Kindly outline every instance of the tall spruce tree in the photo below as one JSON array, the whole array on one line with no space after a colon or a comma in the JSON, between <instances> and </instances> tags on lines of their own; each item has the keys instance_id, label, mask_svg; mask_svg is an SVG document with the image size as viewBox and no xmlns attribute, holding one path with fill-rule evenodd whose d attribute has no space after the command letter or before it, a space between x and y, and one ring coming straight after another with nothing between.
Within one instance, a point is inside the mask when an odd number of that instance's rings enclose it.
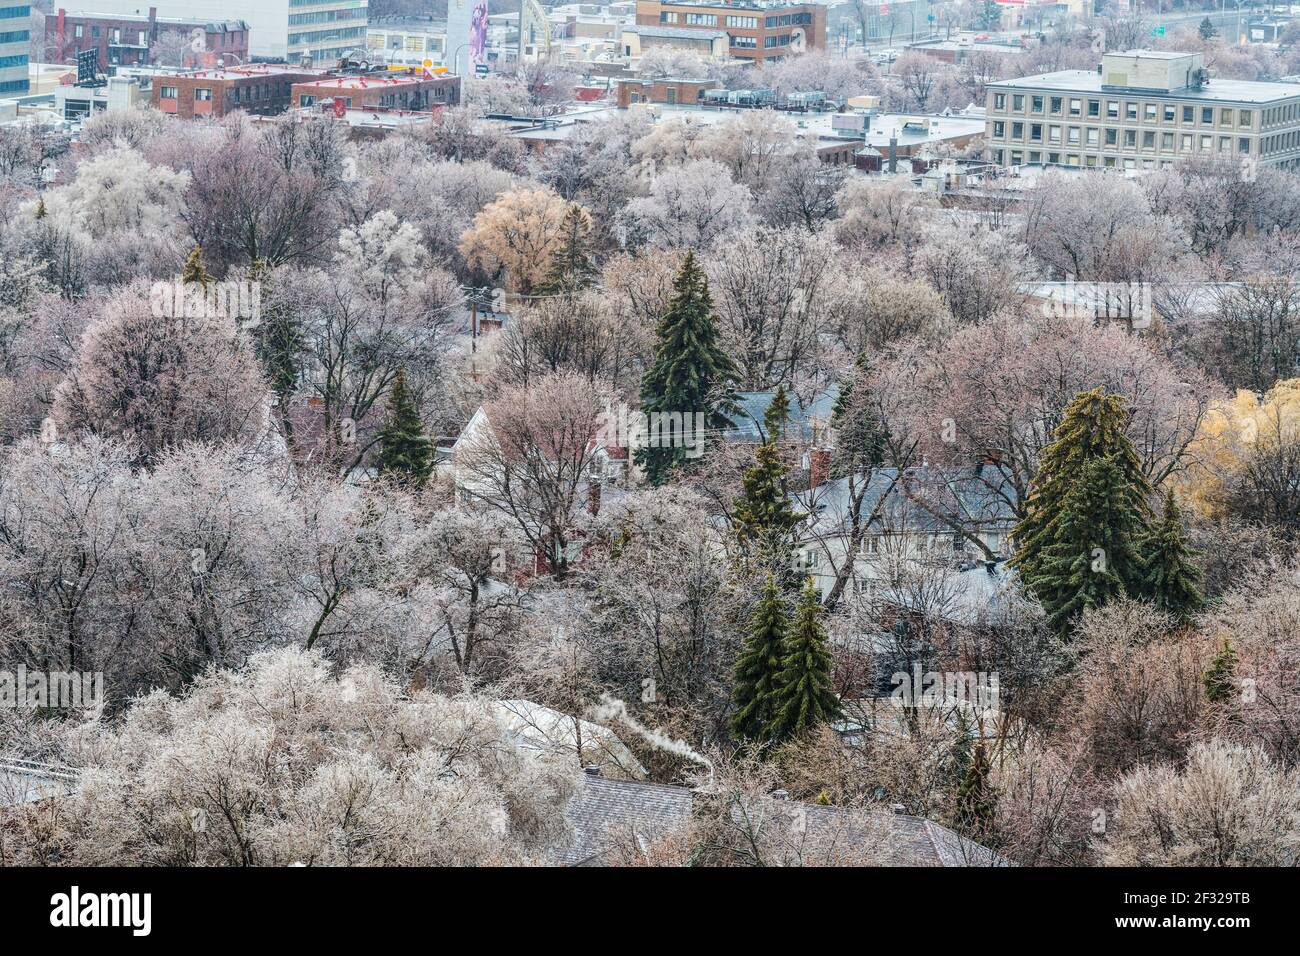
<instances>
[{"instance_id":1,"label":"tall spruce tree","mask_svg":"<svg viewBox=\"0 0 1300 956\"><path fill-rule=\"evenodd\" d=\"M588 237L590 230L589 219L582 207L575 203L569 206L561 223L562 235L561 244L552 257L547 275L537 290L540 294L571 296L593 285L596 270L592 259Z\"/></svg>"},{"instance_id":2,"label":"tall spruce tree","mask_svg":"<svg viewBox=\"0 0 1300 956\"><path fill-rule=\"evenodd\" d=\"M376 463L379 474L393 479L402 484L421 486L432 472L433 457L431 443L424 433L418 410L407 388L403 371L399 370L392 383L388 397L388 415L378 435L381 448Z\"/></svg>"},{"instance_id":3,"label":"tall spruce tree","mask_svg":"<svg viewBox=\"0 0 1300 956\"><path fill-rule=\"evenodd\" d=\"M739 736L754 741L767 740L775 719L777 708L778 677L781 670L785 637L789 621L787 610L775 577L770 574L761 597L751 613L745 646L736 661L732 697L736 710L732 719L732 729Z\"/></svg>"},{"instance_id":4,"label":"tall spruce tree","mask_svg":"<svg viewBox=\"0 0 1300 956\"><path fill-rule=\"evenodd\" d=\"M804 516L794 508L786 491L786 468L775 442L769 441L759 445L755 454L755 463L743 474L742 495L735 499L734 516L735 526L740 537L746 540L784 538Z\"/></svg>"},{"instance_id":5,"label":"tall spruce tree","mask_svg":"<svg viewBox=\"0 0 1300 956\"><path fill-rule=\"evenodd\" d=\"M764 430L767 440L771 442L780 441L790 420L790 401L784 383L777 386L772 399L764 415Z\"/></svg>"},{"instance_id":6,"label":"tall spruce tree","mask_svg":"<svg viewBox=\"0 0 1300 956\"><path fill-rule=\"evenodd\" d=\"M1015 562L1025 586L1040 599L1059 628L1065 629L1078 611L1121 594L1142 594L1142 564L1137 550L1149 527L1151 487L1142 471L1138 454L1124 431L1129 418L1120 396L1108 395L1101 388L1079 394L1067 407L1032 481L1023 516L1015 530L1017 545ZM1094 580L1082 576L1086 573L1100 576Z\"/></svg>"},{"instance_id":7,"label":"tall spruce tree","mask_svg":"<svg viewBox=\"0 0 1300 956\"><path fill-rule=\"evenodd\" d=\"M1201 607L1205 601L1200 589L1201 573L1191 560L1195 555L1185 541L1183 524L1173 491L1166 491L1161 518L1145 541L1144 572L1144 586L1147 597L1158 605L1185 619Z\"/></svg>"},{"instance_id":8,"label":"tall spruce tree","mask_svg":"<svg viewBox=\"0 0 1300 956\"><path fill-rule=\"evenodd\" d=\"M870 400L871 365L865 352L860 352L856 360L853 375L841 381L831 423L836 432L836 451L831 470L832 477L839 478L877 468L883 464L889 433Z\"/></svg>"},{"instance_id":9,"label":"tall spruce tree","mask_svg":"<svg viewBox=\"0 0 1300 956\"><path fill-rule=\"evenodd\" d=\"M799 599L783 648L782 668L778 676L777 708L770 734L773 739L782 740L806 730L839 719L842 715L840 702L832 688L832 658L826 646L827 638L821 619L820 601L812 580L808 579Z\"/></svg>"},{"instance_id":10,"label":"tall spruce tree","mask_svg":"<svg viewBox=\"0 0 1300 956\"><path fill-rule=\"evenodd\" d=\"M641 383L641 407L645 414L677 415L685 427L693 427L695 413L702 414L707 429L727 428L732 424L726 415L733 409L729 390L736 377L735 366L718 345L718 333L706 277L694 257L689 251L674 282L674 294L657 329L655 356ZM672 472L687 462L687 442L665 425L658 446L639 448L635 458L652 484L661 485Z\"/></svg>"},{"instance_id":11,"label":"tall spruce tree","mask_svg":"<svg viewBox=\"0 0 1300 956\"><path fill-rule=\"evenodd\" d=\"M1140 543L1146 531L1141 519L1142 500L1138 498L1115 457L1089 459L1045 531L1051 540L1042 551L1030 586L1044 607L1051 624L1061 631L1067 630L1077 616L1085 610L1103 605L1116 598L1142 594L1143 566Z\"/></svg>"}]
</instances>

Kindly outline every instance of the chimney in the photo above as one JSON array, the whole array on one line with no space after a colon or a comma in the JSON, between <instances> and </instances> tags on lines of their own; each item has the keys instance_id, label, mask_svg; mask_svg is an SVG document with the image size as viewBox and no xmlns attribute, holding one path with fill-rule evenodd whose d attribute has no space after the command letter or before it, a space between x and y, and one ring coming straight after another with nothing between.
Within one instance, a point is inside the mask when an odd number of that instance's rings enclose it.
<instances>
[{"instance_id":1,"label":"chimney","mask_svg":"<svg viewBox=\"0 0 1300 956\"><path fill-rule=\"evenodd\" d=\"M888 165L889 171L892 175L897 172L897 136L895 135L890 138L888 154Z\"/></svg>"},{"instance_id":2,"label":"chimney","mask_svg":"<svg viewBox=\"0 0 1300 956\"><path fill-rule=\"evenodd\" d=\"M64 53L66 10L60 8L57 13L56 30L58 49L58 58L61 63L65 58Z\"/></svg>"},{"instance_id":3,"label":"chimney","mask_svg":"<svg viewBox=\"0 0 1300 956\"><path fill-rule=\"evenodd\" d=\"M823 449L813 449L810 454L810 464L809 487L815 489L829 480L831 461L831 454L829 450Z\"/></svg>"},{"instance_id":4,"label":"chimney","mask_svg":"<svg viewBox=\"0 0 1300 956\"><path fill-rule=\"evenodd\" d=\"M583 767L584 773L589 776L599 777L602 776L602 771L600 766L596 764L588 764Z\"/></svg>"},{"instance_id":5,"label":"chimney","mask_svg":"<svg viewBox=\"0 0 1300 956\"><path fill-rule=\"evenodd\" d=\"M589 513L593 516L598 515L600 509L602 489L601 484L597 481L590 481L588 487L588 501L587 506Z\"/></svg>"},{"instance_id":6,"label":"chimney","mask_svg":"<svg viewBox=\"0 0 1300 956\"><path fill-rule=\"evenodd\" d=\"M785 801L789 800L789 794L787 790L783 789L779 789L772 791L770 795L772 799L776 800Z\"/></svg>"},{"instance_id":7,"label":"chimney","mask_svg":"<svg viewBox=\"0 0 1300 956\"><path fill-rule=\"evenodd\" d=\"M896 815L905 815L907 811L905 805L901 804L893 804L891 807L892 812Z\"/></svg>"}]
</instances>

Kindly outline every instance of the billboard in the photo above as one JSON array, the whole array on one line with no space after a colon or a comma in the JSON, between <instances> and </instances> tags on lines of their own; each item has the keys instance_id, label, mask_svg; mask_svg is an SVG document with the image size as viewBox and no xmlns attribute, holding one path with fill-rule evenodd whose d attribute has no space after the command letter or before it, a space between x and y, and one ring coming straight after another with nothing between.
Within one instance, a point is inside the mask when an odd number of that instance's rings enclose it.
<instances>
[{"instance_id":1,"label":"billboard","mask_svg":"<svg viewBox=\"0 0 1300 956\"><path fill-rule=\"evenodd\" d=\"M447 53L445 61L453 73L464 77L472 72L475 65L486 62L486 41L488 21L488 0L448 0Z\"/></svg>"}]
</instances>

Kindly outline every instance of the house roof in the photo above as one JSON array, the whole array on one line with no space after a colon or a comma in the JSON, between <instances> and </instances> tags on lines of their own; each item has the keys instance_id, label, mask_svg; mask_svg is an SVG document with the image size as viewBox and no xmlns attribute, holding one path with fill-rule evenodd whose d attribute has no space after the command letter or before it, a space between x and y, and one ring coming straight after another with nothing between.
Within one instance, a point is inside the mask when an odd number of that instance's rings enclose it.
<instances>
[{"instance_id":1,"label":"house roof","mask_svg":"<svg viewBox=\"0 0 1300 956\"><path fill-rule=\"evenodd\" d=\"M878 811L851 813L837 808L769 798L765 811L797 814L805 828L804 847L817 851L853 850L881 866L1006 866L1009 862L986 848L926 819L912 816ZM568 866L599 865L613 848L618 832L630 833L639 841L647 841L683 828L688 824L696 793L688 788L658 784L611 780L585 773L579 790L566 809L566 818L573 829L572 841L556 857L555 862Z\"/></svg>"},{"instance_id":2,"label":"house roof","mask_svg":"<svg viewBox=\"0 0 1300 956\"><path fill-rule=\"evenodd\" d=\"M724 441L738 443L761 443L765 438L763 421L775 395L775 390L736 393L734 398L738 410L729 416L734 424L733 428L723 431L721 437ZM829 423L839 396L839 383L833 383L825 390L811 398L806 404L796 395L789 395L790 417L787 427L787 435L807 439L812 437L813 422Z\"/></svg>"},{"instance_id":3,"label":"house roof","mask_svg":"<svg viewBox=\"0 0 1300 956\"><path fill-rule=\"evenodd\" d=\"M934 513L951 514L977 525L1004 525L1016 520L1011 503L1017 497L1008 475L995 466L985 465L977 471L943 469L924 467L908 470L900 481L898 469L876 468L869 476L857 475L857 482L867 480L868 486L861 505L861 515L868 516L875 512L883 496L887 495L878 519L868 531L941 533L952 529ZM851 490L849 477L843 477L791 494L792 505L812 518L802 527L806 535L819 537L849 531ZM915 497L932 505L930 510L905 495L903 483L917 490Z\"/></svg>"},{"instance_id":4,"label":"house roof","mask_svg":"<svg viewBox=\"0 0 1300 956\"><path fill-rule=\"evenodd\" d=\"M67 768L15 758L0 757L0 807L34 802L51 797L72 793L77 775Z\"/></svg>"}]
</instances>

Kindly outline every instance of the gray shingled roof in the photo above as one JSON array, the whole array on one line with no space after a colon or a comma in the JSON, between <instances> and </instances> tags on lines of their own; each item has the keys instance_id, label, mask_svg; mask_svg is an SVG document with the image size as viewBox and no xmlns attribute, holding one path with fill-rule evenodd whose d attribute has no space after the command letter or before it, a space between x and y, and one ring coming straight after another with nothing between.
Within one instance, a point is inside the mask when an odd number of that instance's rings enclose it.
<instances>
[{"instance_id":1,"label":"gray shingled roof","mask_svg":"<svg viewBox=\"0 0 1300 956\"><path fill-rule=\"evenodd\" d=\"M1010 863L986 848L928 820L903 814L876 812L852 815L836 808L802 803L771 800L766 810L799 815L806 830L804 846L832 855L849 850L883 866L1004 866ZM584 774L582 785L566 810L566 817L573 830L572 842L554 857L557 864L571 866L599 866L618 838L633 834L639 842L647 842L684 828L689 821L695 793L684 787L616 780Z\"/></svg>"}]
</instances>

